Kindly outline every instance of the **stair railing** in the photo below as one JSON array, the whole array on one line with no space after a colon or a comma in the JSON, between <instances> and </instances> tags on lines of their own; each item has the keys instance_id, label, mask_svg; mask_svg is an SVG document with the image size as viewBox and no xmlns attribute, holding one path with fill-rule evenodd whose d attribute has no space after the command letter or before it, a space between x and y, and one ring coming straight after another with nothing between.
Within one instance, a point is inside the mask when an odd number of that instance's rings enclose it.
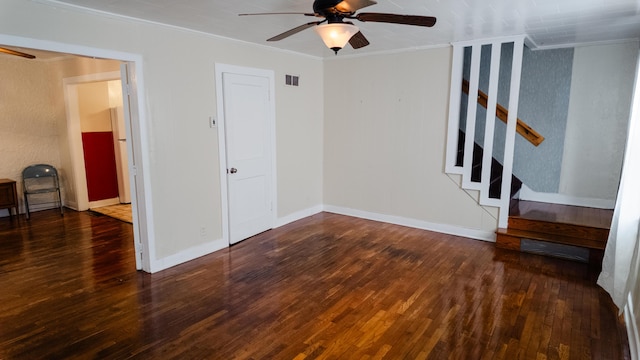
<instances>
[{"instance_id":1,"label":"stair railing","mask_svg":"<svg viewBox=\"0 0 640 360\"><path fill-rule=\"evenodd\" d=\"M445 169L447 173L462 175L462 188L480 191L479 203L484 206L494 206L499 208L498 227L507 227L508 217L517 121L517 113L524 42L524 36L512 37L478 41L453 43L453 52L450 94L448 134ZM480 182L472 181L471 176L473 151L476 129L476 115L478 101L476 96L468 96L466 117L463 162L461 166L456 164L462 95L461 86L463 82L464 58L465 48L471 47L471 55L468 94L478 94L480 73L481 52L484 45L491 45L491 61L489 69L489 82L487 98L482 163L482 172ZM491 164L495 139L494 133L497 108L497 98L500 62L502 57L501 50L504 43L513 43L513 51L509 92L509 98L502 163L503 167L501 190L499 198L490 198L489 193Z\"/></svg>"},{"instance_id":2,"label":"stair railing","mask_svg":"<svg viewBox=\"0 0 640 360\"><path fill-rule=\"evenodd\" d=\"M517 119L516 132L536 147L544 141L544 137L518 117ZM506 123L508 118L508 109L497 103L496 110L496 117ZM478 89L477 103L487 109L488 99L488 95ZM463 78L462 90L465 94L469 95L469 82Z\"/></svg>"}]
</instances>

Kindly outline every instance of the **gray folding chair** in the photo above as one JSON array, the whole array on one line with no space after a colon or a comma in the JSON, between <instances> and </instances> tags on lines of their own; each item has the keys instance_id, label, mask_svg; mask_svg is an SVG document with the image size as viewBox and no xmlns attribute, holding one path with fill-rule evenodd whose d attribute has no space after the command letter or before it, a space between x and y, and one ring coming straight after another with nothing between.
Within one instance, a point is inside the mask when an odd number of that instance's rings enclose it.
<instances>
[{"instance_id":1,"label":"gray folding chair","mask_svg":"<svg viewBox=\"0 0 640 360\"><path fill-rule=\"evenodd\" d=\"M64 215L61 196L58 173L54 166L44 164L32 165L24 169L22 173L22 184L26 210L26 218L30 219L30 206L29 197L35 197L39 204L47 204L54 203L60 210L61 215ZM48 196L44 194L50 194ZM33 202L31 205L35 205Z\"/></svg>"}]
</instances>

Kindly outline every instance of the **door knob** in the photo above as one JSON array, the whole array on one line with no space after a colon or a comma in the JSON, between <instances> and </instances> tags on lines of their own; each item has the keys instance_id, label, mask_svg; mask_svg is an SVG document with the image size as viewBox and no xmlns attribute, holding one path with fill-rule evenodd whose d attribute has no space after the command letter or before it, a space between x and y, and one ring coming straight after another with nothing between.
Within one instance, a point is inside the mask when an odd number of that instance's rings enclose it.
<instances>
[{"instance_id":1,"label":"door knob","mask_svg":"<svg viewBox=\"0 0 640 360\"><path fill-rule=\"evenodd\" d=\"M232 174L233 174L237 173L237 169L236 168L232 168L228 171Z\"/></svg>"}]
</instances>

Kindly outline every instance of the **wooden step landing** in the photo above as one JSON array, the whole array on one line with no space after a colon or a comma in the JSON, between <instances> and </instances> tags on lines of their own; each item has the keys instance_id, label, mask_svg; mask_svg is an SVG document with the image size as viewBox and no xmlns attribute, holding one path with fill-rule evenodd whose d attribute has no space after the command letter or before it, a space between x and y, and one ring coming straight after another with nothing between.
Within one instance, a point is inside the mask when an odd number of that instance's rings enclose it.
<instances>
[{"instance_id":1,"label":"wooden step landing","mask_svg":"<svg viewBox=\"0 0 640 360\"><path fill-rule=\"evenodd\" d=\"M544 221L567 224L581 225L605 229L609 230L613 214L613 209L601 209L585 207L567 205L543 203L532 201L512 200L509 212L510 218L515 218Z\"/></svg>"},{"instance_id":2,"label":"wooden step landing","mask_svg":"<svg viewBox=\"0 0 640 360\"><path fill-rule=\"evenodd\" d=\"M521 239L526 239L579 247L589 249L589 263L596 266L601 266L602 258L608 237L613 210L588 208L574 206L540 203L528 201L516 201L511 205L509 220L507 229L501 228L496 231L496 247L521 251Z\"/></svg>"}]
</instances>

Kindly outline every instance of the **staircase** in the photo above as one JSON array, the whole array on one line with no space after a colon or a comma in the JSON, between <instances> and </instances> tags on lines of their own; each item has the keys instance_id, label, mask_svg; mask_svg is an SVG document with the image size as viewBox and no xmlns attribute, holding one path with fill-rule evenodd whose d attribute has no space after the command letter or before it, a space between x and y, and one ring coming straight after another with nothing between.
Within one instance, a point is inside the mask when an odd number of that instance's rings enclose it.
<instances>
[{"instance_id":1,"label":"staircase","mask_svg":"<svg viewBox=\"0 0 640 360\"><path fill-rule=\"evenodd\" d=\"M497 217L499 226L507 227L509 202L511 196L519 187L519 181L512 185L513 161L516 132L528 139L533 134L535 145L544 139L519 120L517 114L524 42L524 36L514 36L476 41L469 43L461 42L453 44L453 52L449 108L449 117L445 166L445 173L460 175L460 187L466 191L476 191L478 205L498 208ZM481 91L480 70L488 80L486 86L487 94ZM481 53L490 49L492 56L481 65ZM507 104L499 105L497 101L499 93L508 95ZM507 48L511 48L511 56L503 58L502 53L503 44ZM479 116L478 106L487 108L484 116ZM506 121L506 126L496 126L496 119ZM493 159L492 154L501 154L499 163ZM468 135L465 140L461 139L459 135L461 130ZM482 140L479 145L475 144L476 133ZM504 84L509 83L508 87L499 86L501 78ZM501 65L504 61L505 71L501 74ZM500 148L494 148L494 144L499 144ZM463 93L469 94L463 98ZM523 131L517 132L518 127ZM463 147L462 153L459 146Z\"/></svg>"},{"instance_id":2,"label":"staircase","mask_svg":"<svg viewBox=\"0 0 640 360\"><path fill-rule=\"evenodd\" d=\"M513 175L516 133L536 147L545 139L518 117L519 95L524 37L516 36L505 38L453 43L453 51L445 168L446 173L460 175L460 187L467 191L477 191L478 205L498 208L496 239L497 247L522 251L549 251L552 255L574 257L573 251L581 253L576 257L597 265L601 264L612 216L612 210L594 209L511 200L523 183ZM502 58L502 45L512 46L512 57ZM504 95L508 90L508 104L499 105L497 101L501 90ZM481 65L482 53L491 50L491 58ZM479 105L487 109L484 115L477 111ZM506 126L496 126L496 119L505 122ZM481 70L485 88L486 94L481 89ZM503 63L511 70L501 72ZM500 163L493 158L492 154L499 154ZM498 86L509 81L508 89ZM474 141L481 138L480 145Z\"/></svg>"},{"instance_id":3,"label":"staircase","mask_svg":"<svg viewBox=\"0 0 640 360\"><path fill-rule=\"evenodd\" d=\"M496 199L500 199L501 191L503 168L502 164L492 156L490 176L489 198ZM474 141L474 145L472 159L471 182L481 183L481 179L483 155L484 150L478 143ZM463 166L465 135L464 131L460 130L458 139L458 148L456 160L456 166ZM513 197L520 189L522 185L522 181L514 175L512 175L511 187L509 197Z\"/></svg>"},{"instance_id":4,"label":"staircase","mask_svg":"<svg viewBox=\"0 0 640 360\"><path fill-rule=\"evenodd\" d=\"M587 208L564 205L539 203L528 201L520 201L514 200L511 205L507 228L499 228L496 233L496 247L501 248L522 251L521 243L523 239L538 241L549 243L573 246L588 250L588 264L600 268L605 247L607 242L613 210Z\"/></svg>"}]
</instances>

